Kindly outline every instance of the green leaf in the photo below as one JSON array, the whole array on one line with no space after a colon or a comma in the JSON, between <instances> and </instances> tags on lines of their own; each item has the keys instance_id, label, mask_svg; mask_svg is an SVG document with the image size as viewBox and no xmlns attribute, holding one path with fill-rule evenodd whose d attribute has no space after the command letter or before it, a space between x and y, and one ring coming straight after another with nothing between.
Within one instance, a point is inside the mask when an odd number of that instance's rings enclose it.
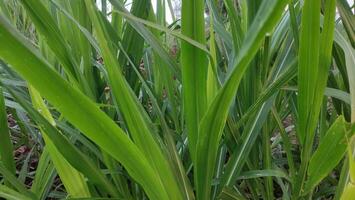
<instances>
[{"instance_id":1,"label":"green leaf","mask_svg":"<svg viewBox=\"0 0 355 200\"><path fill-rule=\"evenodd\" d=\"M334 21L335 15L335 0L326 1L324 22L322 34L320 34L320 12L321 0L307 0L304 5L302 15L299 54L298 87L298 109L297 136L302 146L301 165L298 177L294 186L294 190L299 196L302 192L308 164L312 153L312 149L316 131L315 131L317 124L321 107L322 105L324 92L327 82L328 73L332 57L332 50L334 30L335 25Z\"/></svg>"},{"instance_id":2,"label":"green leaf","mask_svg":"<svg viewBox=\"0 0 355 200\"><path fill-rule=\"evenodd\" d=\"M224 188L223 189L219 197L218 198L218 199L229 200L245 200L247 199L240 194L238 193L233 189L231 188L226 188L228 187Z\"/></svg>"},{"instance_id":3,"label":"green leaf","mask_svg":"<svg viewBox=\"0 0 355 200\"><path fill-rule=\"evenodd\" d=\"M66 118L89 138L114 158L121 162L132 178L142 185L150 198L155 199L169 199L158 175L149 163L147 159L122 130L89 99L83 94L73 87L55 72L36 50L7 22L4 18L0 16L0 41L3 45L0 46L0 57L7 62L23 77L30 83L50 102L60 111L62 115ZM17 59L20 54L24 59ZM39 75L43 78L38 79ZM46 74L45 77L40 75Z\"/></svg>"},{"instance_id":4,"label":"green leaf","mask_svg":"<svg viewBox=\"0 0 355 200\"><path fill-rule=\"evenodd\" d=\"M48 11L46 7L40 1L32 0L20 0L26 10L28 15L30 16L37 29L46 39L48 45L55 54L62 64L64 68L70 77L76 78L76 74L75 69L77 67L72 64L73 60L71 60L72 56L70 54L68 50L69 48L62 35L60 30L58 26L51 15Z\"/></svg>"},{"instance_id":5,"label":"green leaf","mask_svg":"<svg viewBox=\"0 0 355 200\"><path fill-rule=\"evenodd\" d=\"M0 139L1 137L0 144L0 158L8 170L15 174L16 172L15 164L13 154L14 149L13 148L12 142L10 138L10 133L8 127L7 119L7 115L4 98L2 89L0 86Z\"/></svg>"},{"instance_id":6,"label":"green leaf","mask_svg":"<svg viewBox=\"0 0 355 200\"><path fill-rule=\"evenodd\" d=\"M46 135L47 141L51 141L47 145L54 145L57 151L53 153L61 154L62 159L65 159L66 163L73 167L79 171L89 179L89 180L98 185L104 190L114 197L118 197L119 196L116 190L96 166L84 154L77 150L75 146L61 133L51 123L49 119L47 119L34 109L27 103L17 94L13 91L10 91L20 104L26 110L30 117L36 121L40 128ZM73 174L67 172L67 173L63 175L67 176L70 175L71 180L73 183L73 185L65 185L66 187L71 186L68 191L69 192L77 187L82 179L75 180ZM84 189L81 187L87 187L86 185L82 185L79 189ZM42 109L41 112L43 114L45 113ZM60 172L61 179L66 178L61 176ZM72 197L76 196L71 195Z\"/></svg>"},{"instance_id":7,"label":"green leaf","mask_svg":"<svg viewBox=\"0 0 355 200\"><path fill-rule=\"evenodd\" d=\"M55 170L54 166L51 160L47 149L45 147L39 159L37 167L35 176L31 187L31 191L36 194L39 198L40 199L45 199L46 196L50 189L51 185L52 185L57 174Z\"/></svg>"},{"instance_id":8,"label":"green leaf","mask_svg":"<svg viewBox=\"0 0 355 200\"><path fill-rule=\"evenodd\" d=\"M345 64L348 76L350 96L351 98L351 122L355 123L355 50L349 43L341 31L336 28L335 31L334 40L340 45L343 50L345 58Z\"/></svg>"},{"instance_id":9,"label":"green leaf","mask_svg":"<svg viewBox=\"0 0 355 200\"><path fill-rule=\"evenodd\" d=\"M120 66L116 58L116 53L108 43L109 37L104 23L100 19L95 5L91 0L87 0L86 3L89 14L95 28L100 46L102 50L102 54L105 64L108 76L108 80L114 97L114 100L123 116L125 122L134 141L149 161L150 161L151 165L160 178L159 180L163 183L165 189L170 197L179 199L183 198L172 169L165 155L165 147L160 145L161 141L146 112L129 86L125 78L120 70Z\"/></svg>"},{"instance_id":10,"label":"green leaf","mask_svg":"<svg viewBox=\"0 0 355 200\"><path fill-rule=\"evenodd\" d=\"M32 198L25 195L21 192L18 192L6 186L2 185L0 185L0 197L1 197L8 200L36 200L36 198Z\"/></svg>"},{"instance_id":11,"label":"green leaf","mask_svg":"<svg viewBox=\"0 0 355 200\"><path fill-rule=\"evenodd\" d=\"M26 189L26 188L12 173L12 172L7 169L1 161L0 162L0 173L11 185L15 189L19 192L25 196L26 196L29 198L36 199L36 198L35 194L34 194ZM7 188L5 185L4 188ZM1 184L0 186L2 186Z\"/></svg>"},{"instance_id":12,"label":"green leaf","mask_svg":"<svg viewBox=\"0 0 355 200\"><path fill-rule=\"evenodd\" d=\"M320 111L323 100L323 95L325 92L328 79L328 75L332 60L332 51L334 36L334 32L335 24L334 20L336 13L336 0L327 0L325 4L325 13L323 23L323 27L322 32L320 37L319 58L319 68L317 74L317 80L315 92L313 105L311 109L312 113L310 119L310 125L312 131L316 125L317 121Z\"/></svg>"},{"instance_id":13,"label":"green leaf","mask_svg":"<svg viewBox=\"0 0 355 200\"><path fill-rule=\"evenodd\" d=\"M181 76L179 68L175 61L172 58L164 48L160 41L144 26L142 24L138 23L134 20L127 18L126 17L127 22L144 38L146 43L150 45L154 50L163 60L167 65L171 71L177 78L177 79L181 80ZM123 4L118 0L109 0L113 7L116 9L129 15L129 13L125 8Z\"/></svg>"},{"instance_id":14,"label":"green leaf","mask_svg":"<svg viewBox=\"0 0 355 200\"><path fill-rule=\"evenodd\" d=\"M139 24L143 24L156 30L158 30L166 33L176 37L177 38L182 40L183 41L208 54L210 53L206 46L202 43L191 38L181 33L170 29L158 24L136 17L134 15L120 11L116 10L112 11L117 14L121 15L127 19L131 20ZM157 34L153 34L156 36L157 36Z\"/></svg>"},{"instance_id":15,"label":"green leaf","mask_svg":"<svg viewBox=\"0 0 355 200\"><path fill-rule=\"evenodd\" d=\"M354 49L355 47L355 14L354 16L351 6L348 4L351 2L344 0L337 0L337 7L345 29L351 44Z\"/></svg>"},{"instance_id":16,"label":"green leaf","mask_svg":"<svg viewBox=\"0 0 355 200\"><path fill-rule=\"evenodd\" d=\"M307 148L306 143L305 145L306 137L309 138L308 141L313 141L314 131L313 126L308 123L312 120L310 115L314 100L317 81L318 76L319 62L320 33L320 0L305 0L303 8L301 24L300 39L298 69L298 111L299 115L298 119L298 129L297 134L298 134L300 143ZM308 147L311 146L307 142Z\"/></svg>"},{"instance_id":17,"label":"green leaf","mask_svg":"<svg viewBox=\"0 0 355 200\"><path fill-rule=\"evenodd\" d=\"M352 199L355 195L355 185L353 183L349 183L345 188L343 193L340 199L341 200L348 200Z\"/></svg>"},{"instance_id":18,"label":"green leaf","mask_svg":"<svg viewBox=\"0 0 355 200\"><path fill-rule=\"evenodd\" d=\"M349 172L351 184L355 182L355 158L354 154L355 144L355 136L352 136L350 139L348 146L348 150L349 164ZM355 126L353 126L351 132L352 130L352 134L355 134Z\"/></svg>"},{"instance_id":19,"label":"green leaf","mask_svg":"<svg viewBox=\"0 0 355 200\"><path fill-rule=\"evenodd\" d=\"M347 138L348 134L347 125L343 117L341 115L332 125L329 129L326 134L322 139L318 147L312 156L310 160L307 175L308 173L308 179L305 185L303 193L307 194L309 192L321 182L321 180L325 178L337 165L341 161L345 154L347 149Z\"/></svg>"},{"instance_id":20,"label":"green leaf","mask_svg":"<svg viewBox=\"0 0 355 200\"><path fill-rule=\"evenodd\" d=\"M263 170L257 170L242 172L237 178L237 180L250 179L264 177L277 177L284 178L290 181L290 179L287 174L283 171L276 169L267 169Z\"/></svg>"},{"instance_id":21,"label":"green leaf","mask_svg":"<svg viewBox=\"0 0 355 200\"><path fill-rule=\"evenodd\" d=\"M345 187L343 192L341 196L341 200L347 200L352 198L355 194L355 159L354 155L355 143L355 136L352 136L348 142L347 150L348 154L349 165L347 173L348 177L349 176L347 185ZM354 130L355 126L353 126L352 129L352 134L354 134Z\"/></svg>"},{"instance_id":22,"label":"green leaf","mask_svg":"<svg viewBox=\"0 0 355 200\"><path fill-rule=\"evenodd\" d=\"M144 47L144 39L130 24L126 24L126 27L123 32L122 43L123 47L126 51L134 65L133 67L139 67L143 53ZM151 1L132 1L132 7L130 11L133 15L137 16L138 18L147 19L148 16L151 9ZM126 56L120 51L118 58L120 64L122 65L125 76L128 82L132 87L136 87L137 82L138 80L133 69L132 70L130 65L126 66L127 60Z\"/></svg>"},{"instance_id":23,"label":"green leaf","mask_svg":"<svg viewBox=\"0 0 355 200\"><path fill-rule=\"evenodd\" d=\"M52 140L47 136L47 132L40 128L43 137L46 144L47 149L52 161L53 161L55 168L63 183L69 195L73 197L90 197L91 195L87 184L82 174L70 165L64 156L59 152L58 148L54 145ZM30 85L28 87L29 91L33 104L34 108L41 112L43 116L47 119L50 124L55 125L55 121L50 112L39 93Z\"/></svg>"},{"instance_id":24,"label":"green leaf","mask_svg":"<svg viewBox=\"0 0 355 200\"><path fill-rule=\"evenodd\" d=\"M247 34L236 61L232 72L222 89L218 93L208 109L200 124L198 143L196 154L196 163L195 167L196 171L196 185L198 198L207 200L210 195L210 190L212 178L214 171L214 167L220 140L225 122L227 118L228 112L238 88L240 82L249 64L258 50L263 41L266 34L272 31L274 27L277 23L281 16L287 3L287 0L274 0L270 1L263 1L263 2L253 24L250 28Z\"/></svg>"},{"instance_id":25,"label":"green leaf","mask_svg":"<svg viewBox=\"0 0 355 200\"><path fill-rule=\"evenodd\" d=\"M46 43L55 55L55 56L59 61L62 65L71 82L75 86L85 92L89 97L94 98L94 96L89 88L87 81L83 76L79 69L79 61L75 61L74 55L69 44L66 42L62 32L60 28L53 17L49 12L45 6L41 1L31 0L21 0L22 4L35 25L36 29L43 37Z\"/></svg>"},{"instance_id":26,"label":"green leaf","mask_svg":"<svg viewBox=\"0 0 355 200\"><path fill-rule=\"evenodd\" d=\"M205 53L199 49L184 41L181 42L181 66L182 72L183 94L183 99L185 122L186 123L190 153L193 160L195 159L196 147L199 135L198 126L207 108L207 80L208 66L207 57ZM202 44L205 44L205 35L204 10L205 8L203 0L183 0L182 3L181 33L186 36Z\"/></svg>"}]
</instances>

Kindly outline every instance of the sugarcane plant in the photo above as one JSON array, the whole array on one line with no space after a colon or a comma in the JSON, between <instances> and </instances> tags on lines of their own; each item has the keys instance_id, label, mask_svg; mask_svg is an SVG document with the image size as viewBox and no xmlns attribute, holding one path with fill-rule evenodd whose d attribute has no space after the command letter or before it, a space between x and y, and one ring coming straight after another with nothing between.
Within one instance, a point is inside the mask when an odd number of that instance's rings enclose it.
<instances>
[{"instance_id":1,"label":"sugarcane plant","mask_svg":"<svg viewBox=\"0 0 355 200\"><path fill-rule=\"evenodd\" d=\"M137 0L0 0L0 198L15 200L74 199L103 199L200 200L221 199L225 200L266 199L332 199L355 200L355 55L355 32L354 1L341 0Z\"/></svg>"}]
</instances>

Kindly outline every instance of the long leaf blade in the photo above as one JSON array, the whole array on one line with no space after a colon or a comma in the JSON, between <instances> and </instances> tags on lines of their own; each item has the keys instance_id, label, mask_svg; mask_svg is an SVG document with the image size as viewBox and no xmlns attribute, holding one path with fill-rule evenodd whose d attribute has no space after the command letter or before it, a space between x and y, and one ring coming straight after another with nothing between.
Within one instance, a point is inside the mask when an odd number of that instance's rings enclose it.
<instances>
[{"instance_id":1,"label":"long leaf blade","mask_svg":"<svg viewBox=\"0 0 355 200\"><path fill-rule=\"evenodd\" d=\"M254 22L248 33L237 59L235 68L221 90L220 90L208 109L200 124L200 132L198 144L196 152L196 169L197 192L200 199L207 199L210 194L210 189L212 178L214 171L214 164L217 154L218 147L222 132L228 113L229 108L232 103L242 77L253 57L256 53L262 42L265 35L272 30L280 18L283 11L287 3L287 0L277 0L273 1L264 1Z\"/></svg>"},{"instance_id":2,"label":"long leaf blade","mask_svg":"<svg viewBox=\"0 0 355 200\"><path fill-rule=\"evenodd\" d=\"M129 174L138 182L143 186L149 196L154 199L167 199L167 195L156 173L138 148L133 143L122 130L91 101L84 95L70 85L60 77L28 42L2 17L0 17L0 41L3 45L0 46L0 57L11 64L13 68L29 82L46 98L70 121L104 150L120 162L125 166ZM18 59L16 55L20 54L26 59ZM47 74L39 80L38 78L41 74ZM83 114L86 118L82 118Z\"/></svg>"}]
</instances>

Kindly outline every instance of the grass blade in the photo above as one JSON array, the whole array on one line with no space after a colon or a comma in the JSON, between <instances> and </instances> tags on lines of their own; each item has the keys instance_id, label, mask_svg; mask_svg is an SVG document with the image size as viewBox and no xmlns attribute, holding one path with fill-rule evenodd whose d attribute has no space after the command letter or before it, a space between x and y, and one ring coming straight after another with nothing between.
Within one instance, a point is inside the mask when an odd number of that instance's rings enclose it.
<instances>
[{"instance_id":1,"label":"grass blade","mask_svg":"<svg viewBox=\"0 0 355 200\"><path fill-rule=\"evenodd\" d=\"M0 144L0 156L1 160L8 170L15 174L16 172L15 164L13 154L13 147L12 142L10 138L10 133L8 127L7 119L7 115L4 98L2 89L0 86L0 139L1 137Z\"/></svg>"},{"instance_id":2,"label":"grass blade","mask_svg":"<svg viewBox=\"0 0 355 200\"><path fill-rule=\"evenodd\" d=\"M165 156L164 147L160 145L160 140L146 112L129 86L123 74L119 71L120 66L115 57L115 53L112 49L112 47L107 44L109 37L107 34L107 29L98 16L98 12L94 4L91 0L86 1L86 3L89 14L97 33L99 44L102 50L102 55L104 59L109 81L111 87L115 102L123 116L125 122L134 141L150 162L163 184L170 197L180 199L182 194L180 191L171 167L168 162ZM126 98L119 98L122 96Z\"/></svg>"},{"instance_id":3,"label":"grass blade","mask_svg":"<svg viewBox=\"0 0 355 200\"><path fill-rule=\"evenodd\" d=\"M299 111L298 132L300 142L305 146L305 138L312 138L314 130L310 130L309 122L311 121L310 116L311 110L311 106L314 99L317 77L319 62L319 56L320 34L319 28L320 26L320 0L306 0L303 9L301 29L300 36L299 59L298 66L299 66L298 75L298 94L298 107Z\"/></svg>"},{"instance_id":4,"label":"grass blade","mask_svg":"<svg viewBox=\"0 0 355 200\"><path fill-rule=\"evenodd\" d=\"M0 197L1 197L8 200L34 200L37 198L32 198L25 195L20 192L15 191L12 189L6 186L2 185L0 185Z\"/></svg>"},{"instance_id":5,"label":"grass blade","mask_svg":"<svg viewBox=\"0 0 355 200\"><path fill-rule=\"evenodd\" d=\"M274 1L265 1L261 6L258 14L246 37L236 62L236 66L223 87L218 93L216 97L211 104L201 122L199 132L204 134L199 135L199 139L196 154L196 183L198 198L203 199L209 199L211 183L214 170L214 165L216 158L220 139L222 135L222 131L227 117L229 108L232 103L242 77L251 61L258 50L266 34L272 30L280 18L283 11L286 5L287 1L280 0Z\"/></svg>"},{"instance_id":6,"label":"grass blade","mask_svg":"<svg viewBox=\"0 0 355 200\"><path fill-rule=\"evenodd\" d=\"M42 131L46 133L47 141L50 140L52 145L56 147L56 153L60 153L64 159L68 161L67 163L74 167L84 175L89 178L89 180L98 185L108 192L111 196L115 197L119 196L116 191L105 177L93 163L83 154L77 150L75 146L56 129L51 122L39 113L34 109L19 96L20 95L13 92L15 91L10 91L20 104L28 113L38 124L41 128ZM72 190L79 185L81 180L74 180L75 175L71 175L72 182L76 183L68 191ZM70 195L74 198L76 196ZM65 176L70 175L69 173ZM46 113L42 111L41 113ZM85 183L83 186L85 187Z\"/></svg>"},{"instance_id":7,"label":"grass blade","mask_svg":"<svg viewBox=\"0 0 355 200\"><path fill-rule=\"evenodd\" d=\"M183 41L181 44L181 60L182 70L183 96L184 113L189 142L189 149L193 161L196 153L196 146L198 138L198 125L205 112L207 105L207 87L206 89L207 81L207 77L208 65L207 58L204 52L188 43ZM205 43L204 2L203 0L182 0L182 25L181 30L182 34L198 42L203 44Z\"/></svg>"},{"instance_id":8,"label":"grass blade","mask_svg":"<svg viewBox=\"0 0 355 200\"><path fill-rule=\"evenodd\" d=\"M144 38L146 43L150 45L154 50L164 61L167 65L171 71L177 78L177 79L181 80L181 76L179 68L175 61L172 58L166 51L159 40L145 27L141 24L138 23L131 19L127 18L126 17L127 22ZM129 13L125 8L123 4L118 0L109 0L113 7L119 11L129 14Z\"/></svg>"},{"instance_id":9,"label":"grass blade","mask_svg":"<svg viewBox=\"0 0 355 200\"><path fill-rule=\"evenodd\" d=\"M75 70L76 66L73 66L72 60L69 58L72 58L68 51L68 47L63 37L59 28L51 15L47 10L45 6L41 2L32 0L26 1L28 0L22 0L21 2L26 10L28 14L31 18L37 29L46 39L49 42L47 43L52 50L56 55L63 65L69 77L76 78L76 74Z\"/></svg>"},{"instance_id":10,"label":"grass blade","mask_svg":"<svg viewBox=\"0 0 355 200\"><path fill-rule=\"evenodd\" d=\"M347 200L352 198L355 194L355 165L354 152L355 140L355 136L353 136L350 140L348 146L347 150L348 149L349 167L349 172L348 170L349 176L349 181L347 185L345 187L341 197L341 200ZM352 131L354 131L354 126L353 129Z\"/></svg>"},{"instance_id":11,"label":"grass blade","mask_svg":"<svg viewBox=\"0 0 355 200\"><path fill-rule=\"evenodd\" d=\"M43 137L47 147L47 149L57 171L69 195L73 197L90 197L91 195L87 184L82 174L77 171L76 169L71 166L63 155L59 152L58 148L54 145L52 140L48 137L47 132L40 128ZM28 85L29 91L33 104L34 108L40 111L45 118L53 125L55 125L55 121L50 112L39 93L30 85Z\"/></svg>"},{"instance_id":12,"label":"grass blade","mask_svg":"<svg viewBox=\"0 0 355 200\"><path fill-rule=\"evenodd\" d=\"M347 128L348 124L347 124L341 115L332 125L329 129L324 137L321 141L317 149L310 160L307 174L309 178L306 183L304 189L303 193L306 194L313 190L315 186L319 184L321 180L327 176L337 165L341 160L345 154L347 149L347 137L351 136Z\"/></svg>"},{"instance_id":13,"label":"grass blade","mask_svg":"<svg viewBox=\"0 0 355 200\"><path fill-rule=\"evenodd\" d=\"M355 48L355 17L352 10L349 4L351 2L344 0L337 0L337 7L343 23L345 30L346 31L351 44L352 44L353 48Z\"/></svg>"},{"instance_id":14,"label":"grass blade","mask_svg":"<svg viewBox=\"0 0 355 200\"><path fill-rule=\"evenodd\" d=\"M51 160L48 152L46 148L44 148L44 149L39 160L35 176L31 187L31 191L37 195L41 200L45 199L46 196L50 189L50 187L53 183L54 179L57 174L55 170L54 166Z\"/></svg>"},{"instance_id":15,"label":"grass blade","mask_svg":"<svg viewBox=\"0 0 355 200\"><path fill-rule=\"evenodd\" d=\"M11 171L10 171L4 166L2 162L0 162L0 174L2 174L5 179L6 180L19 192L20 192L24 195L30 198L35 199L36 199L36 197L32 192L28 191L24 185L13 175Z\"/></svg>"},{"instance_id":16,"label":"grass blade","mask_svg":"<svg viewBox=\"0 0 355 200\"><path fill-rule=\"evenodd\" d=\"M39 54L4 18L0 16L0 41L3 45L0 46L0 57L9 63L21 75L30 83L46 98L73 124L88 137L113 157L121 162L133 179L142 185L150 198L155 199L168 199L167 195L161 182L159 177L148 162L141 152L121 129L90 100L67 82L60 77ZM20 61L16 56L21 54L25 59ZM36 78L42 74L47 74L41 79Z\"/></svg>"}]
</instances>

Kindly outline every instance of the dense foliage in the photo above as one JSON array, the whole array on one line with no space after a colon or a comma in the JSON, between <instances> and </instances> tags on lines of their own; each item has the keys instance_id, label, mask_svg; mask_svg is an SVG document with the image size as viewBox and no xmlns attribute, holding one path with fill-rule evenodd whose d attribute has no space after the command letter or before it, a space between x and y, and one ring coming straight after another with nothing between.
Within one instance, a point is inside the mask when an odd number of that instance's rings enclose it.
<instances>
[{"instance_id":1,"label":"dense foliage","mask_svg":"<svg viewBox=\"0 0 355 200\"><path fill-rule=\"evenodd\" d=\"M181 0L181 11L175 9L171 0L135 0L131 2L120 0L0 0L0 198L16 200L59 199L150 199L154 200L263 199L355 199L355 125L355 60L355 28L354 5L345 0ZM165 20L168 15L172 15L172 22Z\"/></svg>"}]
</instances>

